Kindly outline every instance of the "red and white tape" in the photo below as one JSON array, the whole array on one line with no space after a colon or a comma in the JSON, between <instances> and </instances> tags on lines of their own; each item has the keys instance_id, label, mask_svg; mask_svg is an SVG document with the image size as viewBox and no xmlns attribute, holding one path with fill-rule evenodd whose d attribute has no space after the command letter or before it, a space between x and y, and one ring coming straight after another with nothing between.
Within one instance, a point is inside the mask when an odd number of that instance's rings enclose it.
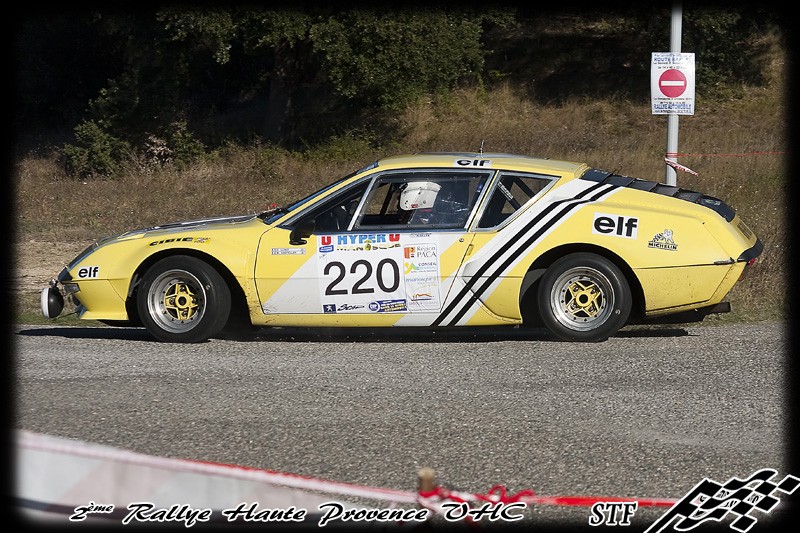
<instances>
[{"instance_id":1,"label":"red and white tape","mask_svg":"<svg viewBox=\"0 0 800 533\"><path fill-rule=\"evenodd\" d=\"M131 502L150 502L157 506L169 506L177 503L188 504L195 508L223 509L254 501L273 508L293 506L299 508L314 509L331 498L321 495L364 498L400 504L413 504L436 511L446 501L469 504L522 502L531 505L590 506L597 502L638 501L640 506L671 507L677 500L670 499L632 498L585 496L539 496L528 489L509 495L503 485L496 485L484 494L453 490L437 486L431 491L406 491L331 481L293 474L227 464L151 456L111 447L18 430L16 434L17 453L15 498L18 506L29 509L66 511L92 502L124 508ZM354 506L342 500L346 507Z\"/></svg>"}]
</instances>

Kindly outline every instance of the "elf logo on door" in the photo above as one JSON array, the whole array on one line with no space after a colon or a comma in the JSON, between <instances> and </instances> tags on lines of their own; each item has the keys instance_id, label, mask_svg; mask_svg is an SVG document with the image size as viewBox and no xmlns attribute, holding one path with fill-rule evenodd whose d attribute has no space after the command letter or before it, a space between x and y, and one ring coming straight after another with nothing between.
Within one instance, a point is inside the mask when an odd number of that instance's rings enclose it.
<instances>
[{"instance_id":1,"label":"elf logo on door","mask_svg":"<svg viewBox=\"0 0 800 533\"><path fill-rule=\"evenodd\" d=\"M638 218L619 215L595 212L593 222L592 233L607 235L633 239L637 239L638 229Z\"/></svg>"}]
</instances>

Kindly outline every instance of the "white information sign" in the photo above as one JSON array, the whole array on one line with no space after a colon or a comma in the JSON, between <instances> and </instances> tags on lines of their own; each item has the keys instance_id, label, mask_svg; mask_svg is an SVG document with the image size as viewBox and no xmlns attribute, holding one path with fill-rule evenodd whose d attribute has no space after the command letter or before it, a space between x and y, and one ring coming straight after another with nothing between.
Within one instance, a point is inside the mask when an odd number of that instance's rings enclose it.
<instances>
[{"instance_id":1,"label":"white information sign","mask_svg":"<svg viewBox=\"0 0 800 533\"><path fill-rule=\"evenodd\" d=\"M693 115L695 99L695 53L652 52L651 69L651 92L652 114L662 114Z\"/></svg>"}]
</instances>

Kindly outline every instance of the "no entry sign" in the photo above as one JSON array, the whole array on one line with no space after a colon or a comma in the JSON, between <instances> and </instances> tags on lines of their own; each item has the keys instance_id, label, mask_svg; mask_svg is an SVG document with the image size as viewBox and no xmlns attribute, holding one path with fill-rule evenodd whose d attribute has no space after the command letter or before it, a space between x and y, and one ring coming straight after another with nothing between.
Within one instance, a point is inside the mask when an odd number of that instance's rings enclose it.
<instances>
[{"instance_id":1,"label":"no entry sign","mask_svg":"<svg viewBox=\"0 0 800 533\"><path fill-rule=\"evenodd\" d=\"M651 73L651 92L652 114L667 114L694 115L695 70L694 53L653 52L652 56Z\"/></svg>"},{"instance_id":2,"label":"no entry sign","mask_svg":"<svg viewBox=\"0 0 800 533\"><path fill-rule=\"evenodd\" d=\"M687 86L687 79L681 70L675 69L667 69L660 75L658 84L661 93L668 98L676 98L684 94Z\"/></svg>"}]
</instances>

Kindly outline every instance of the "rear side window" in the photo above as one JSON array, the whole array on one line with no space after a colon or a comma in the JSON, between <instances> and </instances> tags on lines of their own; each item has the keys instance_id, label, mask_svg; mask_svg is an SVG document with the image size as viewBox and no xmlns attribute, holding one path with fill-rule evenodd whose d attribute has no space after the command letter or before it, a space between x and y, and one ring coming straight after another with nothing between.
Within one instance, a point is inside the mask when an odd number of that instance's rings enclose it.
<instances>
[{"instance_id":1,"label":"rear side window","mask_svg":"<svg viewBox=\"0 0 800 533\"><path fill-rule=\"evenodd\" d=\"M555 177L517 173L502 173L489 199L478 224L478 228L492 228L500 225L526 204L541 193L551 184L555 181Z\"/></svg>"}]
</instances>

